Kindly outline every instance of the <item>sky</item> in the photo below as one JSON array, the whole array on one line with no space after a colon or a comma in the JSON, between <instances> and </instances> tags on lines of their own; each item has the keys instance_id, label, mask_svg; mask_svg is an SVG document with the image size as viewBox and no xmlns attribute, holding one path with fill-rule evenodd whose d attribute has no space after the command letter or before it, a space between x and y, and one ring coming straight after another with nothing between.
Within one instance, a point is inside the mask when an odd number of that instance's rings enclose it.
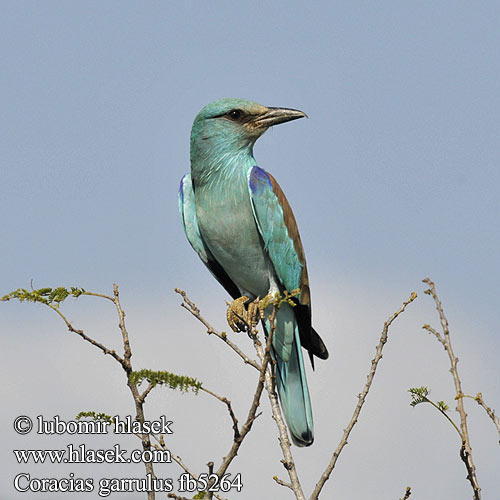
<instances>
[{"instance_id":1,"label":"sky","mask_svg":"<svg viewBox=\"0 0 500 500\"><path fill-rule=\"evenodd\" d=\"M315 418L315 445L293 450L304 491L310 494L350 418L367 375L383 323L414 290L419 297L393 325L370 395L322 498L400 498L409 484L414 498L447 500L472 497L454 429L430 406L409 407L409 387L429 385L432 397L450 404L450 417L458 421L448 359L440 344L420 327L427 322L438 328L439 318L421 280L429 275L435 282L449 321L464 391L472 396L481 390L488 405L500 412L499 255L500 59L500 5L488 2L255 2L3 1L0 25L2 118L0 124L1 294L22 287L80 286L93 292L109 293L119 283L136 366L190 375L232 400L240 420L246 415L256 383L255 374L181 308L174 287L185 289L214 327L224 331L226 294L205 269L185 239L176 206L180 177L189 170L189 133L194 116L207 102L224 97L242 97L268 105L302 109L310 118L272 128L257 142L254 152L259 165L277 177L294 210L306 252L312 293L314 324L332 354L308 373ZM82 409L126 416L134 411L120 367L67 331L57 315L37 304L0 303L3 449L0 455L0 498L63 499L70 494L17 493L11 484L16 473L27 472L34 477L142 477L143 466L17 464L12 449L56 449L85 442L94 449L114 446L117 437L17 435L11 424L18 415L72 418ZM165 414L174 422L171 449L197 472L204 472L209 459L219 464L231 444L231 424L224 406L204 395L182 394L158 387L150 396L145 410L151 420ZM273 474L286 480L268 401L262 400L262 413L229 472L242 474L243 490L226 497L292 499L290 492L274 483ZM472 400L466 401L471 441L483 498L498 499L500 454L495 426ZM84 297L61 306L73 323L104 343L119 349L120 339L113 308L99 299ZM176 479L182 471L173 463L157 467L157 474ZM235 334L235 341L250 354L250 340ZM134 438L123 437L123 447L139 447ZM144 496L125 492L114 497L135 500ZM76 497L98 498L96 490Z\"/></svg>"}]
</instances>

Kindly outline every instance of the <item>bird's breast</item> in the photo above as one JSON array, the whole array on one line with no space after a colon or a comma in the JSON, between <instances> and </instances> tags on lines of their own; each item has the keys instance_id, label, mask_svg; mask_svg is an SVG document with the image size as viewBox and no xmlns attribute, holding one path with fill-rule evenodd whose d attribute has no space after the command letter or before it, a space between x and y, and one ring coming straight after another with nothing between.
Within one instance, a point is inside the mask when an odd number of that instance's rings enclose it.
<instances>
[{"instance_id":1,"label":"bird's breast","mask_svg":"<svg viewBox=\"0 0 500 500\"><path fill-rule=\"evenodd\" d=\"M237 178L229 182L204 186L196 190L196 206L198 222L201 234L205 242L216 259L228 274L241 291L256 296L264 296L268 293L270 284L268 256L266 256L254 217L249 196L246 177L241 180Z\"/></svg>"}]
</instances>

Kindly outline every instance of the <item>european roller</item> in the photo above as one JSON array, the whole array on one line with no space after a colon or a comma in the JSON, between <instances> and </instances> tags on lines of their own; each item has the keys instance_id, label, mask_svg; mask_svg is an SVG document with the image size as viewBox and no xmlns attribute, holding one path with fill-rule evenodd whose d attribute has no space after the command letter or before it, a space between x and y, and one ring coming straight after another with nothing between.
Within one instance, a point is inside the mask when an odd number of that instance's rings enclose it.
<instances>
[{"instance_id":1,"label":"european roller","mask_svg":"<svg viewBox=\"0 0 500 500\"><path fill-rule=\"evenodd\" d=\"M207 104L196 117L192 127L190 143L191 174L186 174L181 181L179 193L179 206L185 233L191 245L212 274L235 300L244 295L252 299L299 288L301 292L293 298L295 307L283 302L276 315L272 351L275 362L275 378L282 409L294 443L299 446L312 445L314 437L312 411L303 358L302 347L308 351L312 363L315 356L326 360L329 352L311 324L311 301L305 257L296 222L288 201L274 177L258 166L253 154L253 147L256 141L269 127L307 116L301 111L285 108L268 107L244 99L223 99ZM263 322L265 332L269 331L268 309Z\"/></svg>"}]
</instances>

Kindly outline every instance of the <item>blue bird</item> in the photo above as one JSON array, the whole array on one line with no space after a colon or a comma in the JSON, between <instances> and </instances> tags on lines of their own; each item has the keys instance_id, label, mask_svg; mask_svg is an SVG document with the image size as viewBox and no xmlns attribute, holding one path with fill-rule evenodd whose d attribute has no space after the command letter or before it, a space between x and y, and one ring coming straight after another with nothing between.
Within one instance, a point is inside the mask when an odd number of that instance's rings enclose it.
<instances>
[{"instance_id":1,"label":"blue bird","mask_svg":"<svg viewBox=\"0 0 500 500\"><path fill-rule=\"evenodd\" d=\"M311 325L311 301L305 257L296 222L287 199L274 177L258 166L253 154L253 147L256 141L269 127L307 116L301 111L285 108L268 107L244 99L221 99L205 106L196 117L192 127L190 143L191 172L182 177L179 193L179 207L185 233L191 245L212 274L235 300L244 295L252 299L299 288L301 292L294 298L295 308L284 302L277 312L272 348L272 355L276 362L276 383L282 409L294 443L299 446L310 446L314 439L312 411L301 346L307 350L313 364L313 356L328 359L328 352L323 342ZM269 332L269 321L264 319L264 329Z\"/></svg>"}]
</instances>

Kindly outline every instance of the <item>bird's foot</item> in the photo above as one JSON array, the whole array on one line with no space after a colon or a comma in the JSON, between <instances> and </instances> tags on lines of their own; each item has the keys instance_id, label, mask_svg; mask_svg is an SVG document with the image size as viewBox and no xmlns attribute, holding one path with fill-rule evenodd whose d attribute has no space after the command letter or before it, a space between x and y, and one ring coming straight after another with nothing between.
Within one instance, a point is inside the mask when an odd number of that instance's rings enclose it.
<instances>
[{"instance_id":1,"label":"bird's foot","mask_svg":"<svg viewBox=\"0 0 500 500\"><path fill-rule=\"evenodd\" d=\"M258 297L253 301L248 304L247 309L245 306L249 299L247 296L243 296L230 303L227 312L227 320L230 327L234 332L243 332L248 328L253 329L261 319L264 319L264 310L267 305L266 302Z\"/></svg>"},{"instance_id":2,"label":"bird's foot","mask_svg":"<svg viewBox=\"0 0 500 500\"><path fill-rule=\"evenodd\" d=\"M231 329L235 332L240 332L245 331L247 324L247 312L245 306L246 302L250 299L247 296L243 296L236 299L231 303L229 305L227 312L227 322Z\"/></svg>"},{"instance_id":3,"label":"bird's foot","mask_svg":"<svg viewBox=\"0 0 500 500\"><path fill-rule=\"evenodd\" d=\"M267 306L266 297L262 300L258 297L248 305L247 318L247 322L250 328L254 328L258 324L259 320L264 320L265 316L264 311Z\"/></svg>"}]
</instances>

